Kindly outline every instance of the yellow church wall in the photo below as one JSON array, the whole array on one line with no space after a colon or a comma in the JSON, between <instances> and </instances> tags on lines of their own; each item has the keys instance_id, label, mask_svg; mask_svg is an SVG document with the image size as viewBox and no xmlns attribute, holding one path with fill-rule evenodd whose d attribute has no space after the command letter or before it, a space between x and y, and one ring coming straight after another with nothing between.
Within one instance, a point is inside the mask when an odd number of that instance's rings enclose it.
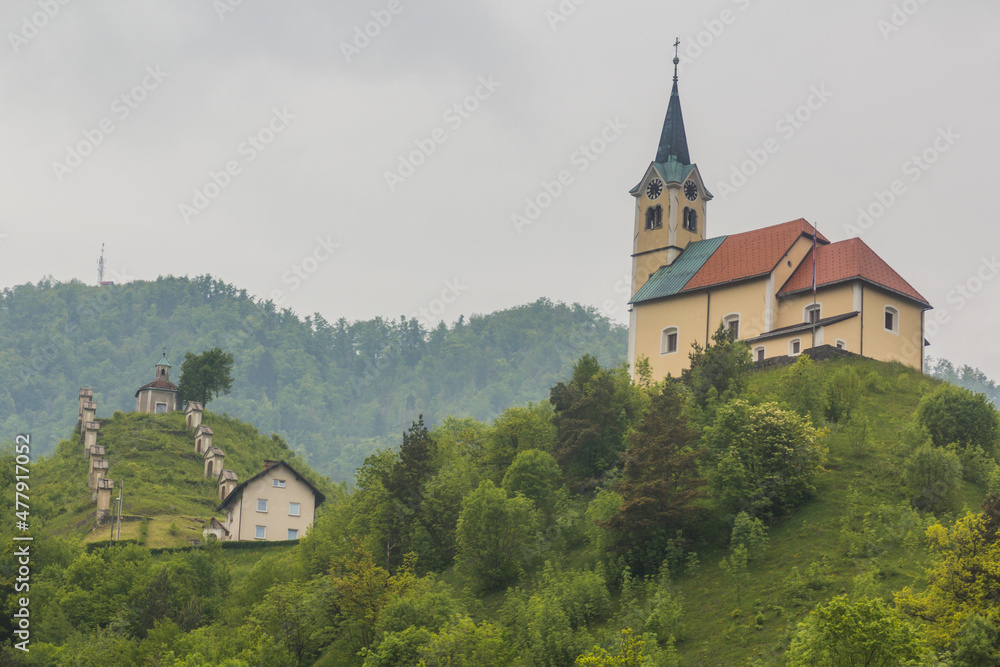
<instances>
[{"instance_id":1,"label":"yellow church wall","mask_svg":"<svg viewBox=\"0 0 1000 667\"><path fill-rule=\"evenodd\" d=\"M694 294L678 296L671 299L635 305L636 326L635 331L635 357L638 361L643 355L649 359L654 379L663 379L668 373L678 378L682 370L687 367L689 362L688 355L694 342L705 345L707 298L703 292ZM677 352L660 354L662 330L668 327L678 327Z\"/></svg>"},{"instance_id":2,"label":"yellow church wall","mask_svg":"<svg viewBox=\"0 0 1000 667\"><path fill-rule=\"evenodd\" d=\"M767 283L766 279L759 279L709 289L711 296L710 333L714 333L725 317L734 314L739 314L740 318L739 338L743 339L755 337L765 332L766 287Z\"/></svg>"},{"instance_id":3,"label":"yellow church wall","mask_svg":"<svg viewBox=\"0 0 1000 667\"><path fill-rule=\"evenodd\" d=\"M860 353L865 356L885 361L897 361L915 368L921 368L923 349L923 340L921 318L922 308L913 302L866 283L863 287L863 301L864 331L863 347ZM888 306L895 308L899 314L898 334L885 330L884 323L885 309Z\"/></svg>"},{"instance_id":4,"label":"yellow church wall","mask_svg":"<svg viewBox=\"0 0 1000 667\"><path fill-rule=\"evenodd\" d=\"M816 295L816 303L821 306L820 318L826 318L855 311L854 300L854 290L851 283L843 283L838 285L818 288ZM806 321L804 309L814 301L812 291L794 295L795 296L779 298L775 318L775 329L798 324Z\"/></svg>"}]
</instances>

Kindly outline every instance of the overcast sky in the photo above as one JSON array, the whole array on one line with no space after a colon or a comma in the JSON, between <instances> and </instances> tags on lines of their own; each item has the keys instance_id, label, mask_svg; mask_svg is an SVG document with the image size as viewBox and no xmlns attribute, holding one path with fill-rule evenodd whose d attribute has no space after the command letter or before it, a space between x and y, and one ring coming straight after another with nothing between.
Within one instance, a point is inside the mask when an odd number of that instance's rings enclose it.
<instances>
[{"instance_id":1,"label":"overcast sky","mask_svg":"<svg viewBox=\"0 0 1000 667\"><path fill-rule=\"evenodd\" d=\"M674 36L681 38L680 92L691 155L714 194L706 221L712 237L805 217L833 241L859 235L932 303L929 352L1000 375L1000 286L997 161L1000 150L1000 3L968 0L846 0L823 3L747 0L690 3L625 0L274 2L223 0L197 2L6 0L0 6L4 38L0 51L0 284L6 287L43 278L94 282L101 243L107 243L108 277L127 280L208 273L305 315L319 311L329 320L408 315L448 321L542 298L589 304L624 324L634 205L629 192L654 156L670 89Z\"/></svg>"}]
</instances>

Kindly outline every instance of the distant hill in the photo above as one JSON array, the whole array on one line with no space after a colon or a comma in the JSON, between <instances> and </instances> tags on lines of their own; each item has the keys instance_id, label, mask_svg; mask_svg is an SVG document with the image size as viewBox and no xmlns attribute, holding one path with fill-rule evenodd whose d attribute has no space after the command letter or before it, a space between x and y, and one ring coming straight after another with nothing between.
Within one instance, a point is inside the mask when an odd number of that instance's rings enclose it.
<instances>
[{"instance_id":1,"label":"distant hill","mask_svg":"<svg viewBox=\"0 0 1000 667\"><path fill-rule=\"evenodd\" d=\"M151 380L153 366L165 345L176 382L184 354L219 347L235 356L233 393L211 403L210 409L250 422L265 433L277 433L321 472L336 480L351 479L358 464L377 447L398 446L399 433L422 413L430 425L451 414L489 420L509 406L547 398L549 387L569 374L572 362L589 352L607 366L625 360L627 330L586 307L543 300L487 315L473 315L429 331L413 318L329 322L318 314L301 317L209 276L170 277L99 288L77 282L59 283L47 280L3 290L0 294L0 427L5 434L30 432L38 454L49 453L76 420L78 388L93 387L100 417L135 409L134 390Z\"/></svg>"}]
</instances>

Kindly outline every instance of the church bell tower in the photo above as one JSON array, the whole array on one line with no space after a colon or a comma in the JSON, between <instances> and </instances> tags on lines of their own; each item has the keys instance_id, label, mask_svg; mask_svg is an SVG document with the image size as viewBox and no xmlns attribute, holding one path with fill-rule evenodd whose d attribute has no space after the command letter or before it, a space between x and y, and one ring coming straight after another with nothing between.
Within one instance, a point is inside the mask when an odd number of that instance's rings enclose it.
<instances>
[{"instance_id":1,"label":"church bell tower","mask_svg":"<svg viewBox=\"0 0 1000 667\"><path fill-rule=\"evenodd\" d=\"M673 85L655 159L647 168L642 180L630 192L636 201L632 259L631 292L632 297L657 270L672 263L690 243L706 239L706 205L713 197L707 190L696 165L691 162L679 99L677 69L679 62L676 50L680 43L677 39L675 46Z\"/></svg>"}]
</instances>

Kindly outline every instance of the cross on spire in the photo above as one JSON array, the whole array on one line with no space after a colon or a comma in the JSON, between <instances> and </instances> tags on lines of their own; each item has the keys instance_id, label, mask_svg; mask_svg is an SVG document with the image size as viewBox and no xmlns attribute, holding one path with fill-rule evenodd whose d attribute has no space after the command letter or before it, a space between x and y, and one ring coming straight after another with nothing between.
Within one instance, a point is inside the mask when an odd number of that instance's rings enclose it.
<instances>
[{"instance_id":1,"label":"cross on spire","mask_svg":"<svg viewBox=\"0 0 1000 667\"><path fill-rule=\"evenodd\" d=\"M679 63L678 50L680 43L679 36L674 43L675 49L675 55L673 60L674 68L674 73L673 80L676 84L678 77L677 72L677 68Z\"/></svg>"}]
</instances>

